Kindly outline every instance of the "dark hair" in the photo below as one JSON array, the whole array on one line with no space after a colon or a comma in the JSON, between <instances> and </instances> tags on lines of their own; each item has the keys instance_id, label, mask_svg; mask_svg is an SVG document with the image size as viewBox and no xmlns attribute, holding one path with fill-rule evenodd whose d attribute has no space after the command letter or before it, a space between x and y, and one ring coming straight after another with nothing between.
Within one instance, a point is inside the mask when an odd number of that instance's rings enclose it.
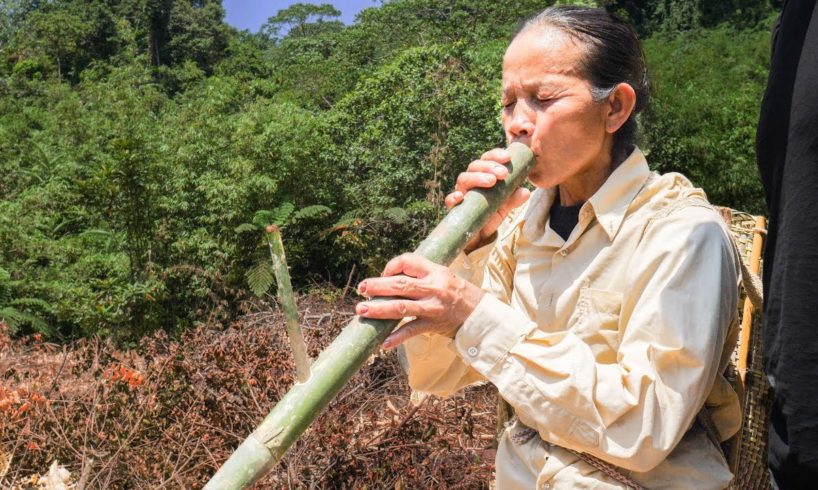
<instances>
[{"instance_id":1,"label":"dark hair","mask_svg":"<svg viewBox=\"0 0 818 490\"><path fill-rule=\"evenodd\" d=\"M628 83L636 92L636 104L630 117L614 135L612 154L615 161L620 161L626 157L636 143L637 129L636 115L648 105L650 86L643 51L635 32L630 25L604 9L589 8L574 6L553 6L524 22L515 35L534 28L556 28L578 40L587 50L579 68L592 87L591 94L593 99L598 102L605 100L620 83Z\"/></svg>"}]
</instances>

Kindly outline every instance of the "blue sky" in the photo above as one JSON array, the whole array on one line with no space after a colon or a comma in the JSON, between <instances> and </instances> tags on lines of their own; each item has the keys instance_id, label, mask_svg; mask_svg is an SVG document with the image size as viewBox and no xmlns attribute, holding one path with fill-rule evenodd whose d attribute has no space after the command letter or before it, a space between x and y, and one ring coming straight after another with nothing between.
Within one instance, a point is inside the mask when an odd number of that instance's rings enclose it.
<instances>
[{"instance_id":1,"label":"blue sky","mask_svg":"<svg viewBox=\"0 0 818 490\"><path fill-rule=\"evenodd\" d=\"M278 11L296 3L312 3L316 4L329 3L333 4L342 14L341 20L347 24L351 24L354 20L356 14L364 8L380 6L380 2L376 0L319 0L315 1L307 0L287 0L281 1L259 0L223 0L223 5L225 9L227 23L239 29L248 29L252 32L257 32L259 28L267 19Z\"/></svg>"}]
</instances>

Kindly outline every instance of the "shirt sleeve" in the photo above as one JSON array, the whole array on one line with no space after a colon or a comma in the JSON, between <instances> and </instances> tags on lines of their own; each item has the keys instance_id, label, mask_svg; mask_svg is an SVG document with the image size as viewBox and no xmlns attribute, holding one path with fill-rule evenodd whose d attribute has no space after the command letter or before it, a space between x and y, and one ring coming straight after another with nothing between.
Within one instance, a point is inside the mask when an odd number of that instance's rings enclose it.
<instances>
[{"instance_id":1,"label":"shirt sleeve","mask_svg":"<svg viewBox=\"0 0 818 490\"><path fill-rule=\"evenodd\" d=\"M483 376L463 362L455 349L451 338L436 334L421 334L407 340L400 348L404 349L409 366L408 373L408 381L413 390L446 397L464 387L484 380ZM474 251L468 255L461 253L449 267L458 276L478 285L482 279L487 257L495 244L492 243Z\"/></svg>"},{"instance_id":2,"label":"shirt sleeve","mask_svg":"<svg viewBox=\"0 0 818 490\"><path fill-rule=\"evenodd\" d=\"M467 386L486 380L481 374L463 361L455 348L453 339L438 334L421 334L406 341L402 347L406 355L409 366L408 373L409 384L414 390L441 396L447 396ZM508 262L513 244L513 231L518 222L514 220L516 213L508 218L497 232L499 238L467 255L461 253L449 267L457 275L477 285L487 282L496 282L510 285L499 290L504 301L509 302L511 278L514 266ZM483 275L492 275L491 280ZM486 267L489 262L492 266Z\"/></svg>"},{"instance_id":3,"label":"shirt sleeve","mask_svg":"<svg viewBox=\"0 0 818 490\"><path fill-rule=\"evenodd\" d=\"M605 313L605 302L619 301L621 338L615 362L598 363L591 345L579 337L574 329L553 333L538 329L526 314L512 308L491 295L486 295L456 335L455 347L466 365L492 382L526 425L536 428L542 438L558 445L591 454L628 470L644 473L664 460L688 430L714 384L727 330L737 308L737 269L729 239L714 210L690 205L649 224L628 268L628 292L621 299L595 295L594 290L585 291L591 303L588 321L599 321Z\"/></svg>"}]
</instances>

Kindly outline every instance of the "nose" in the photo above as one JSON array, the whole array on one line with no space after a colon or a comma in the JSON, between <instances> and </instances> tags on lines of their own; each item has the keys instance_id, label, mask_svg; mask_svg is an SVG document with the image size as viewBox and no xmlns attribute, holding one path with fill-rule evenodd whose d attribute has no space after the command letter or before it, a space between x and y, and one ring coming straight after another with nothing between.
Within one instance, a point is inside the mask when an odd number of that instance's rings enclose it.
<instances>
[{"instance_id":1,"label":"nose","mask_svg":"<svg viewBox=\"0 0 818 490\"><path fill-rule=\"evenodd\" d=\"M507 122L506 130L510 140L517 140L530 138L533 134L535 128L534 119L534 114L524 101L518 101L514 106L513 110Z\"/></svg>"}]
</instances>

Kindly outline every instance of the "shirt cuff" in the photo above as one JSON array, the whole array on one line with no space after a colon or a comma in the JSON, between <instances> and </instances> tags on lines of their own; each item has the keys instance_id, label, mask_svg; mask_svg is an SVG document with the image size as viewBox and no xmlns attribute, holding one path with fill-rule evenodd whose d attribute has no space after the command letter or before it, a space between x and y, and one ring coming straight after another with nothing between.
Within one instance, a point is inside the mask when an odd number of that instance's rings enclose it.
<instances>
[{"instance_id":1,"label":"shirt cuff","mask_svg":"<svg viewBox=\"0 0 818 490\"><path fill-rule=\"evenodd\" d=\"M490 294L485 294L477 306L465 321L457 333L454 340L455 348L465 363L473 367L484 375L494 369L507 354L511 348L523 339L536 325L524 314L513 309Z\"/></svg>"}]
</instances>

